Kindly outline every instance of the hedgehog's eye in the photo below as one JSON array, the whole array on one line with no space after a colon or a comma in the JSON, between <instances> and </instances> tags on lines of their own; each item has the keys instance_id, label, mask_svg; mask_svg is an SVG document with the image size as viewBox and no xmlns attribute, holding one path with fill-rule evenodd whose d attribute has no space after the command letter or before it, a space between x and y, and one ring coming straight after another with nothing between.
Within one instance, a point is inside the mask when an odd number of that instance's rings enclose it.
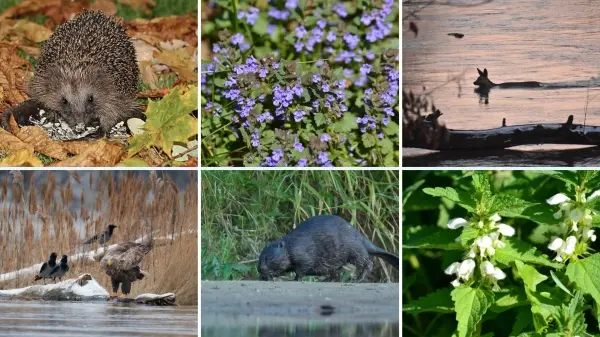
<instances>
[{"instance_id":1,"label":"hedgehog's eye","mask_svg":"<svg viewBox=\"0 0 600 337\"><path fill-rule=\"evenodd\" d=\"M62 99L62 103L65 105L67 105L68 104L68 100L67 99L63 97Z\"/></svg>"},{"instance_id":2,"label":"hedgehog's eye","mask_svg":"<svg viewBox=\"0 0 600 337\"><path fill-rule=\"evenodd\" d=\"M91 103L93 103L93 99L94 101L93 96L94 95L90 95L88 98L88 102Z\"/></svg>"}]
</instances>

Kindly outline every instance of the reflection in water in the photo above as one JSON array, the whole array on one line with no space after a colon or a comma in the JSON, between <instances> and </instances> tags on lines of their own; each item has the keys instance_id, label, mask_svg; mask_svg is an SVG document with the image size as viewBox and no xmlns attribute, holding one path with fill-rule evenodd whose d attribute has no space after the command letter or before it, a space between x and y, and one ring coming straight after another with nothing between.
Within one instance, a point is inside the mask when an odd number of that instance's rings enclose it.
<instances>
[{"instance_id":1,"label":"reflection in water","mask_svg":"<svg viewBox=\"0 0 600 337\"><path fill-rule=\"evenodd\" d=\"M331 325L326 324L306 325L272 326L256 326L258 327L239 326L201 327L201 337L227 337L231 336L248 337L252 336L255 337L395 337L399 336L399 321L388 323L339 324Z\"/></svg>"},{"instance_id":2,"label":"reflection in water","mask_svg":"<svg viewBox=\"0 0 600 337\"><path fill-rule=\"evenodd\" d=\"M407 29L403 29L403 88L412 91L417 94L423 92L423 87L433 90L432 95L435 106L444 114L439 120L451 129L485 129L498 127L505 117L507 125L539 123L563 123L569 115L574 115L574 123L583 123L586 104L588 101L586 125L600 125L600 97L592 100L600 91L598 77L600 73L598 58L600 54L600 32L597 21L600 14L600 7L597 2L585 0L563 1L531 0L503 0L472 7L432 5L419 12L418 28L419 32L417 37ZM476 68L487 68L493 83L531 81L545 83L544 88L492 88L490 92L472 92L476 88L473 82L479 75ZM416 1L403 7L405 13L422 6L422 2ZM447 34L460 31L465 36L459 40ZM453 76L464 72L464 77L459 81L449 81Z\"/></svg>"},{"instance_id":3,"label":"reflection in water","mask_svg":"<svg viewBox=\"0 0 600 337\"><path fill-rule=\"evenodd\" d=\"M197 336L198 307L154 307L129 304L116 304L105 302L40 302L10 301L0 301L0 335L5 336L120 336Z\"/></svg>"}]
</instances>

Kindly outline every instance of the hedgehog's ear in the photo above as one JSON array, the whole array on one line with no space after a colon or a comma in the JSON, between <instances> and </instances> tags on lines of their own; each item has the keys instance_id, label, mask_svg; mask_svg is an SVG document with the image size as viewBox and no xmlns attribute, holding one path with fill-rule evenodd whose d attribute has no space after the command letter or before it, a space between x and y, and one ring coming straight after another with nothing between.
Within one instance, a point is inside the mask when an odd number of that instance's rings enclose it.
<instances>
[{"instance_id":1,"label":"hedgehog's ear","mask_svg":"<svg viewBox=\"0 0 600 337\"><path fill-rule=\"evenodd\" d=\"M484 74L483 72L484 76L488 77L486 76L488 76L488 72L486 68L484 68Z\"/></svg>"},{"instance_id":2,"label":"hedgehog's ear","mask_svg":"<svg viewBox=\"0 0 600 337\"><path fill-rule=\"evenodd\" d=\"M483 73L478 67L477 70L479 74L479 75L483 75Z\"/></svg>"}]
</instances>

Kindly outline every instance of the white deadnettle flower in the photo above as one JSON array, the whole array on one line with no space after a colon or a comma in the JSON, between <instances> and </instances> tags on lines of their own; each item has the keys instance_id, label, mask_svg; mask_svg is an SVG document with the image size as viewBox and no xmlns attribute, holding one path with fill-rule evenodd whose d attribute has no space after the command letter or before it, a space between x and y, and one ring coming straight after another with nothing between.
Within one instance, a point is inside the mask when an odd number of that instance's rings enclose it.
<instances>
[{"instance_id":1,"label":"white deadnettle flower","mask_svg":"<svg viewBox=\"0 0 600 337\"><path fill-rule=\"evenodd\" d=\"M484 222L480 220L477 225L478 228L483 228L484 226Z\"/></svg>"},{"instance_id":2,"label":"white deadnettle flower","mask_svg":"<svg viewBox=\"0 0 600 337\"><path fill-rule=\"evenodd\" d=\"M451 219L447 225L448 228L451 229L457 229L464 226L464 225L468 223L468 221L462 218L453 218L455 219Z\"/></svg>"},{"instance_id":3,"label":"white deadnettle flower","mask_svg":"<svg viewBox=\"0 0 600 337\"><path fill-rule=\"evenodd\" d=\"M597 190L595 191L589 196L587 200L590 201L594 199L599 196L600 196L600 190Z\"/></svg>"},{"instance_id":4,"label":"white deadnettle flower","mask_svg":"<svg viewBox=\"0 0 600 337\"><path fill-rule=\"evenodd\" d=\"M577 222L573 221L572 224L572 230L576 232L578 231L578 229Z\"/></svg>"},{"instance_id":5,"label":"white deadnettle flower","mask_svg":"<svg viewBox=\"0 0 600 337\"><path fill-rule=\"evenodd\" d=\"M559 209L556 213L553 214L553 218L557 220L561 218L562 218L562 210Z\"/></svg>"},{"instance_id":6,"label":"white deadnettle flower","mask_svg":"<svg viewBox=\"0 0 600 337\"><path fill-rule=\"evenodd\" d=\"M577 242L577 240L575 236L570 236L566 239L565 243L566 243L564 250L563 249L564 254L569 255L573 253L575 249Z\"/></svg>"},{"instance_id":7,"label":"white deadnettle flower","mask_svg":"<svg viewBox=\"0 0 600 337\"><path fill-rule=\"evenodd\" d=\"M450 283L455 287L460 286L460 280L467 281L472 278L476 264L474 260L470 259L466 259L460 263L456 262L452 263L449 267L446 268L445 273L449 275L456 274L457 278Z\"/></svg>"},{"instance_id":8,"label":"white deadnettle flower","mask_svg":"<svg viewBox=\"0 0 600 337\"><path fill-rule=\"evenodd\" d=\"M583 237L585 241L590 240L593 242L597 241L596 240L595 230L584 230Z\"/></svg>"},{"instance_id":9,"label":"white deadnettle flower","mask_svg":"<svg viewBox=\"0 0 600 337\"><path fill-rule=\"evenodd\" d=\"M580 208L576 208L572 210L571 210L569 214L569 218L574 222L574 227L577 222L581 221L584 215L584 211Z\"/></svg>"},{"instance_id":10,"label":"white deadnettle flower","mask_svg":"<svg viewBox=\"0 0 600 337\"><path fill-rule=\"evenodd\" d=\"M497 232L492 232L494 233L490 233L489 236L492 240L492 247L497 248L495 249L500 249L505 247L505 243L500 240L499 241L500 234Z\"/></svg>"},{"instance_id":11,"label":"white deadnettle flower","mask_svg":"<svg viewBox=\"0 0 600 337\"><path fill-rule=\"evenodd\" d=\"M494 265L490 262L486 260L487 261L483 261L480 265L480 269L482 276L487 277L485 276L492 275L494 272Z\"/></svg>"},{"instance_id":12,"label":"white deadnettle flower","mask_svg":"<svg viewBox=\"0 0 600 337\"><path fill-rule=\"evenodd\" d=\"M498 230L502 235L507 236L509 237L514 235L515 233L515 229L512 227L508 225L501 223L497 225Z\"/></svg>"},{"instance_id":13,"label":"white deadnettle flower","mask_svg":"<svg viewBox=\"0 0 600 337\"><path fill-rule=\"evenodd\" d=\"M501 218L498 213L496 213L490 217L489 220L493 222L498 222L502 219Z\"/></svg>"},{"instance_id":14,"label":"white deadnettle flower","mask_svg":"<svg viewBox=\"0 0 600 337\"><path fill-rule=\"evenodd\" d=\"M555 237L548 246L548 250L549 249L553 251L557 251L562 246L564 242L561 238L557 237Z\"/></svg>"},{"instance_id":15,"label":"white deadnettle flower","mask_svg":"<svg viewBox=\"0 0 600 337\"><path fill-rule=\"evenodd\" d=\"M567 196L564 194L560 193L558 194L557 194L548 199L547 198L547 203L551 205L555 205L563 203L567 201L568 201L572 200Z\"/></svg>"},{"instance_id":16,"label":"white deadnettle flower","mask_svg":"<svg viewBox=\"0 0 600 337\"><path fill-rule=\"evenodd\" d=\"M487 235L483 235L483 236L477 238L474 242L472 246L472 250L477 250L478 247L480 254L481 257L484 257L487 253L487 255L492 256L495 254L495 250L493 246L493 242L491 237Z\"/></svg>"}]
</instances>

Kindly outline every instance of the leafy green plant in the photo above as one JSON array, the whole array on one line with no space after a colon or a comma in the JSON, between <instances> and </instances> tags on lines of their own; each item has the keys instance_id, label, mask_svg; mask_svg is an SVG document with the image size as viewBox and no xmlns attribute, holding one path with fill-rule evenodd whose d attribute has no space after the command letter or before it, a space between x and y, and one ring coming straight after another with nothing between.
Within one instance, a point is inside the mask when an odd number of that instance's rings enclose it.
<instances>
[{"instance_id":1,"label":"leafy green plant","mask_svg":"<svg viewBox=\"0 0 600 337\"><path fill-rule=\"evenodd\" d=\"M431 174L420 172L407 173L403 179L406 185L403 214L404 232L403 246L405 266L404 330L407 335L428 336L590 336L599 332L597 308L600 298L600 256L594 249L600 204L600 174L596 171L545 171L541 172L525 171L464 172L453 171ZM433 226L425 223L434 220L426 209L439 209L437 225ZM417 283L418 276L437 279Z\"/></svg>"}]
</instances>

